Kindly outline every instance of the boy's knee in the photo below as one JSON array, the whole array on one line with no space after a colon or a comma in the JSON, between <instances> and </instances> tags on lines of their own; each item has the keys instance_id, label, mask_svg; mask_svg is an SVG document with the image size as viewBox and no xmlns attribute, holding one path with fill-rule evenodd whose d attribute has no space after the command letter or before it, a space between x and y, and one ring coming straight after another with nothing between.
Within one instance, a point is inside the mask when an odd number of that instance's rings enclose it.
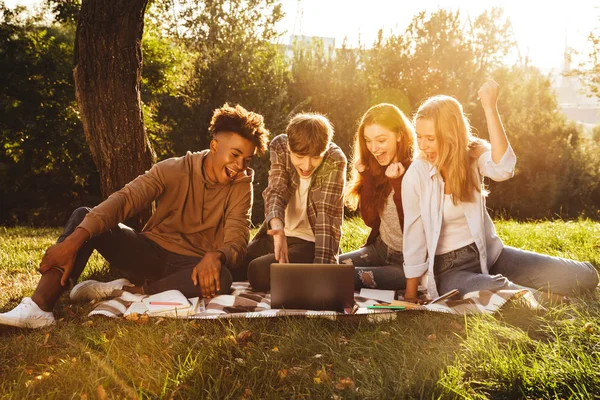
<instances>
[{"instance_id":1,"label":"boy's knee","mask_svg":"<svg viewBox=\"0 0 600 400\"><path fill-rule=\"evenodd\" d=\"M256 260L250 262L248 266L248 280L252 288L256 291L268 291L270 288L270 264L261 263Z\"/></svg>"},{"instance_id":2,"label":"boy's knee","mask_svg":"<svg viewBox=\"0 0 600 400\"><path fill-rule=\"evenodd\" d=\"M71 219L78 222L78 223L82 222L85 217L91 210L91 208L87 207L79 207L73 211L72 216L71 214Z\"/></svg>"},{"instance_id":3,"label":"boy's knee","mask_svg":"<svg viewBox=\"0 0 600 400\"><path fill-rule=\"evenodd\" d=\"M230 271L227 267L223 266L222 265L220 276L220 289L219 294L229 294L231 291L232 281L233 281L231 272Z\"/></svg>"}]
</instances>

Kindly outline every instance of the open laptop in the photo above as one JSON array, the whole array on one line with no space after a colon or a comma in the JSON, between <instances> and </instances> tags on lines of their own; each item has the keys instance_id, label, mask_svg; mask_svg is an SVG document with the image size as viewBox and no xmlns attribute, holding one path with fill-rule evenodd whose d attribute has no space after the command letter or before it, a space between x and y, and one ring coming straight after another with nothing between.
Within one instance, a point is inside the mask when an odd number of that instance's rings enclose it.
<instances>
[{"instance_id":1,"label":"open laptop","mask_svg":"<svg viewBox=\"0 0 600 400\"><path fill-rule=\"evenodd\" d=\"M345 308L352 308L354 301L354 266L345 264L314 264L292 263L287 264L273 263L270 269L271 309L297 309L320 310L333 310L343 312Z\"/></svg>"}]
</instances>

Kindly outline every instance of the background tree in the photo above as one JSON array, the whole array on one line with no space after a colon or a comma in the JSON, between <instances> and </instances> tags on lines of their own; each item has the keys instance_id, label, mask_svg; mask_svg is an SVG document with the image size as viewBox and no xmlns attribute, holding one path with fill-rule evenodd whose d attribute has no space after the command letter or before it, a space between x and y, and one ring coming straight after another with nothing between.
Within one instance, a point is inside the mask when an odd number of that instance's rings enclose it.
<instances>
[{"instance_id":1,"label":"background tree","mask_svg":"<svg viewBox=\"0 0 600 400\"><path fill-rule=\"evenodd\" d=\"M154 154L145 131L140 95L142 56L141 44L144 22L144 14L148 0L83 0L78 21L75 43L75 66L73 71L77 100L84 132L99 173L101 192L104 198L122 187L141 173L151 167L154 161ZM142 220L147 219L152 211L147 210Z\"/></svg>"}]
</instances>

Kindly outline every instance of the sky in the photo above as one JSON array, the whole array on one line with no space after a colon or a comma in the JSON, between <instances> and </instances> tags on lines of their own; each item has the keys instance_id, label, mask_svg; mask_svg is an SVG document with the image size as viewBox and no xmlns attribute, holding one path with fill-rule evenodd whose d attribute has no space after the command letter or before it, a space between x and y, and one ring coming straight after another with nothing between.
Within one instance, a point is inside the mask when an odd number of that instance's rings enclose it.
<instances>
[{"instance_id":1,"label":"sky","mask_svg":"<svg viewBox=\"0 0 600 400\"><path fill-rule=\"evenodd\" d=\"M513 25L513 30L521 55L528 55L532 64L542 68L558 68L562 65L566 36L567 45L579 51L585 48L589 33L595 28L600 32L600 1L571 0L567 1L511 0L500 1L488 0L421 0L417 1L385 0L283 0L283 4L286 15L279 25L279 30L287 30L286 41L292 33L309 36L335 37L338 47L346 37L349 45L354 47L359 41L368 46L374 42L380 27L387 36L392 32L400 35L419 11L434 11L439 8L455 10L459 9L474 20L484 10L500 6Z\"/></svg>"},{"instance_id":2,"label":"sky","mask_svg":"<svg viewBox=\"0 0 600 400\"><path fill-rule=\"evenodd\" d=\"M374 42L379 29L383 29L386 35L392 33L401 34L415 15L421 11L434 11L439 8L458 10L474 19L483 11L492 7L501 7L512 23L515 39L522 56L527 56L532 64L542 68L558 68L562 66L565 44L584 54L588 35L594 29L600 34L600 2L584 0L555 1L543 0L421 0L417 1L397 0L281 0L286 15L277 27L279 31L287 33L282 37L282 43L289 43L291 34L310 36L331 37L336 39L336 46L340 46L346 37L350 46L356 46L359 41L368 47ZM4 0L7 6L12 7L18 4L30 5L40 0Z\"/></svg>"}]
</instances>

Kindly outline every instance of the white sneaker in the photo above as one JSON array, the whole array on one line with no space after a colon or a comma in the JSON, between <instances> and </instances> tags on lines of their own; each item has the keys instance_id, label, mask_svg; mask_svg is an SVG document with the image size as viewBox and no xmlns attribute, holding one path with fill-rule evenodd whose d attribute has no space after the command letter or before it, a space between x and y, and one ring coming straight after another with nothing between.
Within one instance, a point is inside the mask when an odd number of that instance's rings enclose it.
<instances>
[{"instance_id":1,"label":"white sneaker","mask_svg":"<svg viewBox=\"0 0 600 400\"><path fill-rule=\"evenodd\" d=\"M55 324L55 319L52 312L48 312L41 310L37 304L29 297L24 297L20 304L10 311L0 314L0 324L24 328L39 328Z\"/></svg>"},{"instance_id":2,"label":"white sneaker","mask_svg":"<svg viewBox=\"0 0 600 400\"><path fill-rule=\"evenodd\" d=\"M110 296L114 290L120 290L124 286L132 285L130 281L124 278L123 278L108 282L102 282L94 280L86 280L74 286L70 293L70 298L73 300L99 300Z\"/></svg>"}]
</instances>

